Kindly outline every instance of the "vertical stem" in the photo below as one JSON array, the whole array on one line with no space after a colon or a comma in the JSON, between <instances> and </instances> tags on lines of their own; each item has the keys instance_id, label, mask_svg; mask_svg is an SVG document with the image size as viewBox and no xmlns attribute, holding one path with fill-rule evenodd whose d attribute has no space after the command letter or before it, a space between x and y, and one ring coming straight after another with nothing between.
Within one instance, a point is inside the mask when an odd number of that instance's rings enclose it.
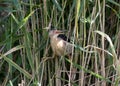
<instances>
[{"instance_id":1,"label":"vertical stem","mask_svg":"<svg viewBox=\"0 0 120 86\"><path fill-rule=\"evenodd\" d=\"M102 67L101 65L102 72L102 76L105 77L105 61L104 52L103 50L102 53ZM104 31L104 27L105 21L104 23L105 15L105 0L103 0L103 17L102 21L103 25L102 23L102 28L101 29L103 33ZM104 37L102 35L102 49L104 50ZM102 83L102 86L106 86L106 82L104 80Z\"/></svg>"},{"instance_id":2,"label":"vertical stem","mask_svg":"<svg viewBox=\"0 0 120 86\"><path fill-rule=\"evenodd\" d=\"M55 77L56 81L56 86L61 86L61 80L59 78L61 77L60 68L58 60L58 58L55 58L55 67L56 79Z\"/></svg>"},{"instance_id":3,"label":"vertical stem","mask_svg":"<svg viewBox=\"0 0 120 86\"><path fill-rule=\"evenodd\" d=\"M75 14L76 14L75 17L75 23L74 32L74 36L73 45L75 42L75 38L79 37L78 36L78 21L79 17L80 5L80 0L76 0L76 7L75 11L76 9ZM70 68L69 81L68 85L71 86L71 82L72 72L71 72L73 68L73 66L74 65L70 64ZM73 55L74 51L73 53L74 49L74 46L72 49L72 55L70 61L71 59L71 63L73 60ZM77 36L76 37L76 35L77 35Z\"/></svg>"},{"instance_id":4,"label":"vertical stem","mask_svg":"<svg viewBox=\"0 0 120 86\"><path fill-rule=\"evenodd\" d=\"M84 70L82 70L81 73L81 79L80 86L84 86ZM82 62L82 66L85 67L85 53L83 52ZM84 32L83 33L85 34L83 34L84 38L85 39L86 39L86 27L85 22L83 26L84 30L83 28ZM84 0L84 7L83 18L85 18L85 1L87 0ZM85 46L86 42L86 40L85 40L84 40L83 44L83 48Z\"/></svg>"},{"instance_id":5,"label":"vertical stem","mask_svg":"<svg viewBox=\"0 0 120 86\"><path fill-rule=\"evenodd\" d=\"M101 8L100 1L98 0L99 8L100 11L102 12L100 15L100 27L102 32L104 32L105 20L105 0L103 0L103 8L102 6L103 10L101 11ZM102 51L101 60L102 61L101 64L102 76L105 77L105 57L104 54L105 56L104 51L103 51ZM104 38L103 35L101 41L102 39L102 49L104 50ZM106 82L104 80L101 84L102 86L106 86Z\"/></svg>"}]
</instances>

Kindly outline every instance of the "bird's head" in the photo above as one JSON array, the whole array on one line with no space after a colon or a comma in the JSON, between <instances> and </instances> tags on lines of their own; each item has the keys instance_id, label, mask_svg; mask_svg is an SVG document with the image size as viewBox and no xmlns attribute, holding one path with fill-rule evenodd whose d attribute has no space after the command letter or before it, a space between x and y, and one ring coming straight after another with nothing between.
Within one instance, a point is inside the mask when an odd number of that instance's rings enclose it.
<instances>
[{"instance_id":1,"label":"bird's head","mask_svg":"<svg viewBox=\"0 0 120 86\"><path fill-rule=\"evenodd\" d=\"M63 34L63 31L55 29L51 29L53 30L49 30L49 35L50 37L58 34Z\"/></svg>"},{"instance_id":2,"label":"bird's head","mask_svg":"<svg viewBox=\"0 0 120 86\"><path fill-rule=\"evenodd\" d=\"M49 33L49 37L51 37L57 34L63 34L65 32L61 30L57 30L54 26L50 25L49 26L45 28L48 32Z\"/></svg>"}]
</instances>

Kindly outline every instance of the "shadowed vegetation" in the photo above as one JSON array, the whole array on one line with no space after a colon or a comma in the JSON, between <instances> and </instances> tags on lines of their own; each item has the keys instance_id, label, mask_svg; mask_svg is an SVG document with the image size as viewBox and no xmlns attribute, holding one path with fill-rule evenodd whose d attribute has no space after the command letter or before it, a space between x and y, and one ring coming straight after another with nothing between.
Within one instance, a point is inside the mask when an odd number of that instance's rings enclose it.
<instances>
[{"instance_id":1,"label":"shadowed vegetation","mask_svg":"<svg viewBox=\"0 0 120 86\"><path fill-rule=\"evenodd\" d=\"M118 86L120 83L120 64L119 60L120 54L120 24L119 20L120 16L120 0L0 0L0 86L59 86ZM55 58L49 60L45 60L48 58L53 57L53 53L50 46L50 41L48 36L48 32L44 28L48 26L51 21L53 26L60 30L66 30L65 34L70 38L70 41L75 47L71 57L71 60L66 57L68 56L60 56L62 57L55 56Z\"/></svg>"}]
</instances>

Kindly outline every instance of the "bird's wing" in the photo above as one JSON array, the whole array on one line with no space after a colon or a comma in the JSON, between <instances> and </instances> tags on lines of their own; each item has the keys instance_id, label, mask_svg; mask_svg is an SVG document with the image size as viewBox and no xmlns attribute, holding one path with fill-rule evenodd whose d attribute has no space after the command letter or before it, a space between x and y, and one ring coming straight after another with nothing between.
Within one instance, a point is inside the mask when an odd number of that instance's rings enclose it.
<instances>
[{"instance_id":1,"label":"bird's wing","mask_svg":"<svg viewBox=\"0 0 120 86\"><path fill-rule=\"evenodd\" d=\"M63 39L65 41L70 42L70 39L68 38L67 37L65 34L60 34L56 37Z\"/></svg>"},{"instance_id":2,"label":"bird's wing","mask_svg":"<svg viewBox=\"0 0 120 86\"><path fill-rule=\"evenodd\" d=\"M64 49L67 54L71 54L73 52L74 46L74 45L68 42L64 41L65 46Z\"/></svg>"}]
</instances>

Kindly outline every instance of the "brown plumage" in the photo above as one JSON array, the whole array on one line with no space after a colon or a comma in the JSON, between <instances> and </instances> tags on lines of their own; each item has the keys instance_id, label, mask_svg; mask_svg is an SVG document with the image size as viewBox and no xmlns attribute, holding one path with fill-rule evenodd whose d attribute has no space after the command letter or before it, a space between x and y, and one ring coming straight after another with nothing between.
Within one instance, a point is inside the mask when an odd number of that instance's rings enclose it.
<instances>
[{"instance_id":1,"label":"brown plumage","mask_svg":"<svg viewBox=\"0 0 120 86\"><path fill-rule=\"evenodd\" d=\"M54 54L58 56L69 55L72 53L73 46L70 42L70 39L67 38L63 32L64 31L58 30L56 30L52 29L54 30L49 30L50 43Z\"/></svg>"},{"instance_id":2,"label":"brown plumage","mask_svg":"<svg viewBox=\"0 0 120 86\"><path fill-rule=\"evenodd\" d=\"M75 45L70 43L70 39L68 38L67 37L62 30L58 30L53 27L50 25L46 28L48 31L50 40L50 44L53 52L53 55L60 56L66 56L67 54L68 59L72 61L71 55L73 51L74 47L74 46ZM70 81L73 81L75 78L76 73L75 75L76 69L67 62L65 62L64 65L64 70L69 71L73 71L69 73L66 72L65 75L65 79L68 80L70 79ZM56 68L56 75L57 77L61 77L59 70L61 69ZM57 59L59 58L56 58L55 61L55 65L59 65L58 64L58 60ZM58 81L60 80L56 79L56 83L60 82ZM51 57L54 58L54 57L55 56ZM56 67L58 66L54 66ZM66 81L65 83L67 83Z\"/></svg>"}]
</instances>

